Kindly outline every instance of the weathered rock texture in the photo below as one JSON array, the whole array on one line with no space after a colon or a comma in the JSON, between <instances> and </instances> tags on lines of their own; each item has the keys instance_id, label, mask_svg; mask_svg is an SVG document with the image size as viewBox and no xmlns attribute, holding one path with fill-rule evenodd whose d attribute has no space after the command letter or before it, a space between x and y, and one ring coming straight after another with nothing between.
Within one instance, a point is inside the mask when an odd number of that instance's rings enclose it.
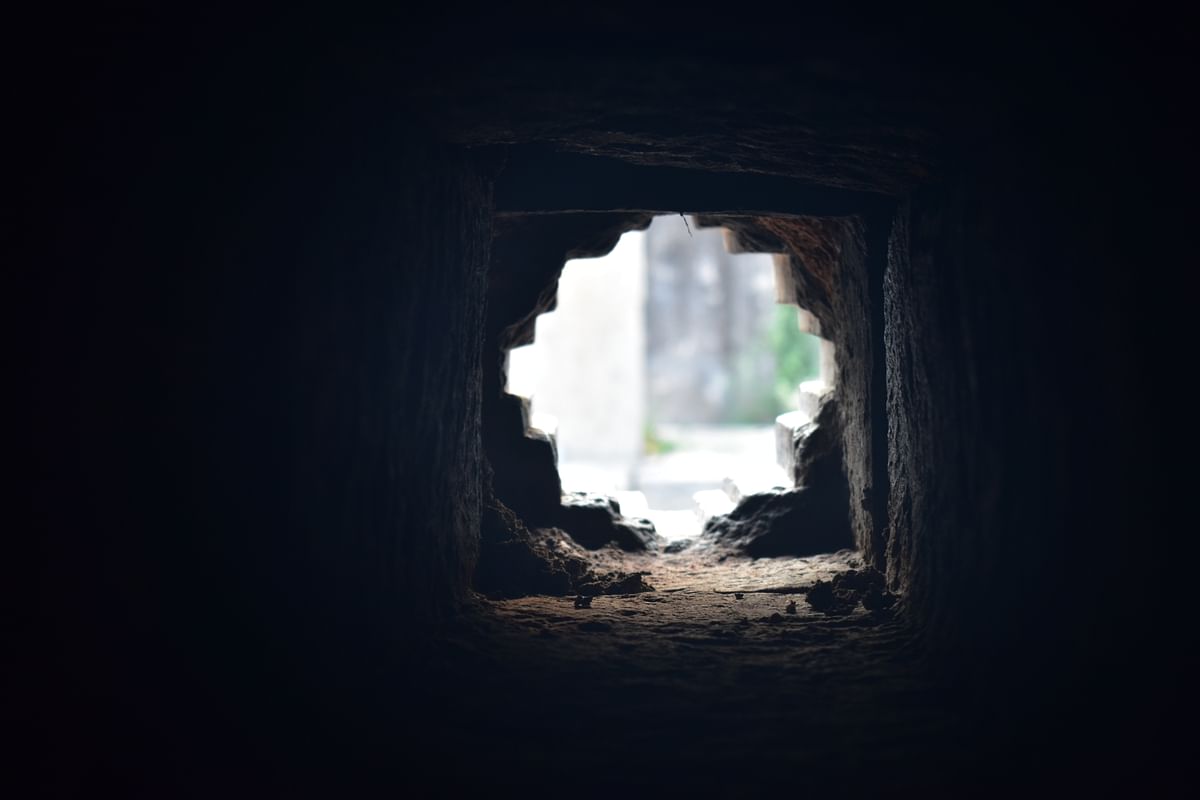
<instances>
[{"instance_id":1,"label":"weathered rock texture","mask_svg":"<svg viewBox=\"0 0 1200 800\"><path fill-rule=\"evenodd\" d=\"M826 491L812 487L801 487L790 490L755 494L744 497L730 514L717 516L706 523L702 538L729 547L753 557L792 555L810 555L833 552L853 544L846 518L846 492Z\"/></svg>"},{"instance_id":2,"label":"weathered rock texture","mask_svg":"<svg viewBox=\"0 0 1200 800\"><path fill-rule=\"evenodd\" d=\"M828 394L820 401L817 412L813 420L797 429L793 435L794 453L792 475L795 486L845 486L844 461L842 439L842 417L834 394Z\"/></svg>"},{"instance_id":3,"label":"weathered rock texture","mask_svg":"<svg viewBox=\"0 0 1200 800\"><path fill-rule=\"evenodd\" d=\"M493 494L485 502L481 530L481 554L473 585L489 597L519 597L533 595L555 595L578 594L585 596L635 593L655 590L639 573L619 570L597 571L600 562L580 547L576 540L578 534L570 535L556 528L530 529Z\"/></svg>"},{"instance_id":4,"label":"weathered rock texture","mask_svg":"<svg viewBox=\"0 0 1200 800\"><path fill-rule=\"evenodd\" d=\"M638 551L656 548L661 542L651 521L638 518L626 518L621 512L619 504L612 498L583 492L575 492L563 497L562 505L557 518L561 527L569 532L574 539L588 549L597 549L611 543L626 551Z\"/></svg>"}]
</instances>

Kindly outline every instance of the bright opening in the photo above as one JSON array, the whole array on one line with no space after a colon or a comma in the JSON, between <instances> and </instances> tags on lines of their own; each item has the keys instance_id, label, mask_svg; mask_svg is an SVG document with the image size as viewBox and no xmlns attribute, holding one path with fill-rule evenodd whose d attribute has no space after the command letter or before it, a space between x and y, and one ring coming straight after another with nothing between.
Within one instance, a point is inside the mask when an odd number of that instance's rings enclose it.
<instances>
[{"instance_id":1,"label":"bright opening","mask_svg":"<svg viewBox=\"0 0 1200 800\"><path fill-rule=\"evenodd\" d=\"M627 233L607 257L567 261L559 283L556 311L538 317L534 344L510 351L507 391L531 398L532 424L555 440L564 492L587 491L615 496L625 516L649 518L667 541L696 536L707 517L728 512L742 495L793 484L787 469L792 431L815 414L816 399L832 382L832 346L816 336L814 318L792 305L779 303L789 281L775 279L783 262L769 254L729 254L722 229L698 229L695 220L663 215L646 230Z\"/></svg>"}]
</instances>

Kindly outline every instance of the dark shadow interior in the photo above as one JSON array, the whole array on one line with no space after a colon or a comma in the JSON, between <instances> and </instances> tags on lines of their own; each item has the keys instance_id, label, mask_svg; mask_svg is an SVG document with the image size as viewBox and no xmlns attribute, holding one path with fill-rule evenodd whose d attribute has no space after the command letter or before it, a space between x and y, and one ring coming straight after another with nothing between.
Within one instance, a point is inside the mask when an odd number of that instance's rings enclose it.
<instances>
[{"instance_id":1,"label":"dark shadow interior","mask_svg":"<svg viewBox=\"0 0 1200 800\"><path fill-rule=\"evenodd\" d=\"M21 574L18 711L36 783L52 795L452 795L484 790L573 795L834 790L844 794L1171 787L1192 752L1192 538L1174 455L1188 453L1182 372L1194 157L1184 106L1196 52L1173 22L1043 13L1031 20L947 15L858 21L689 15L646 5L629 17L595 7L537 16L498 6L487 12L357 19L311 14L174 19L134 12L23 20L10 122L18 137L11 268L19 456L12 570ZM528 435L522 404L504 393L504 352L529 338L566 259L599 255L658 213L686 213L730 229L739 249L785 255L796 298L836 346L838 383L819 438L797 457L797 491L756 501L725 525L727 551L668 553L605 507L564 506L549 443ZM1129 364L1146 380L1135 388L1116 379Z\"/></svg>"}]
</instances>

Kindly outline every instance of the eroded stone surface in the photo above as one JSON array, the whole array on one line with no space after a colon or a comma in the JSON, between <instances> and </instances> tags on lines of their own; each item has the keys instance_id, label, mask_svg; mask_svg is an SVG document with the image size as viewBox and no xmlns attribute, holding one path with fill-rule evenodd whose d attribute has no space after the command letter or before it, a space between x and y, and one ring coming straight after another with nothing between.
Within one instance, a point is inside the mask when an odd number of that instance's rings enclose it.
<instances>
[{"instance_id":1,"label":"eroded stone surface","mask_svg":"<svg viewBox=\"0 0 1200 800\"><path fill-rule=\"evenodd\" d=\"M593 595L654 591L654 587L645 580L646 570L626 570L619 558L615 543L605 540L592 550L608 545L602 552L594 553L584 548L567 532L557 528L528 528L521 519L493 494L485 504L481 534L481 552L475 576L475 587L490 597L515 597L540 594L560 596L570 594ZM611 515L606 515L610 525L618 524Z\"/></svg>"},{"instance_id":2,"label":"eroded stone surface","mask_svg":"<svg viewBox=\"0 0 1200 800\"><path fill-rule=\"evenodd\" d=\"M702 538L731 547L752 556L807 555L829 552L852 544L847 518L844 494L823 492L813 488L802 487L794 490L766 492L745 497L732 512L709 519L705 526Z\"/></svg>"},{"instance_id":3,"label":"eroded stone surface","mask_svg":"<svg viewBox=\"0 0 1200 800\"><path fill-rule=\"evenodd\" d=\"M455 688L444 700L450 718L470 708L473 726L456 731L454 746L472 754L459 765L500 780L544 780L549 775L583 781L587 794L619 786L720 786L735 780L740 787L769 787L803 762L805 784L825 784L866 757L900 786L919 773L935 744L943 773L956 767L951 737L957 713L939 698L908 649L909 630L900 616L855 608L831 617L797 601L814 582L836 580L862 561L852 550L826 556L753 560L710 553L674 556L593 554L595 558L628 570L648 569L658 592L600 597L579 608L572 597L531 597L487 603L448 636L434 663Z\"/></svg>"}]
</instances>

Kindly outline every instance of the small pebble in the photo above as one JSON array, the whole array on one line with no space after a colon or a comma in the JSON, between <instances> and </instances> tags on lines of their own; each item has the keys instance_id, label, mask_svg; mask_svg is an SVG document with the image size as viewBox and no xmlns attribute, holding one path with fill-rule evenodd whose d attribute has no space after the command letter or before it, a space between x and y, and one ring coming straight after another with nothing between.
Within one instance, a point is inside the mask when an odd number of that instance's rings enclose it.
<instances>
[{"instance_id":1,"label":"small pebble","mask_svg":"<svg viewBox=\"0 0 1200 800\"><path fill-rule=\"evenodd\" d=\"M735 598L735 599L740 600L744 599L744 593L738 592L734 594Z\"/></svg>"},{"instance_id":2,"label":"small pebble","mask_svg":"<svg viewBox=\"0 0 1200 800\"><path fill-rule=\"evenodd\" d=\"M787 614L797 614L797 606L795 600L789 602L785 609Z\"/></svg>"}]
</instances>

